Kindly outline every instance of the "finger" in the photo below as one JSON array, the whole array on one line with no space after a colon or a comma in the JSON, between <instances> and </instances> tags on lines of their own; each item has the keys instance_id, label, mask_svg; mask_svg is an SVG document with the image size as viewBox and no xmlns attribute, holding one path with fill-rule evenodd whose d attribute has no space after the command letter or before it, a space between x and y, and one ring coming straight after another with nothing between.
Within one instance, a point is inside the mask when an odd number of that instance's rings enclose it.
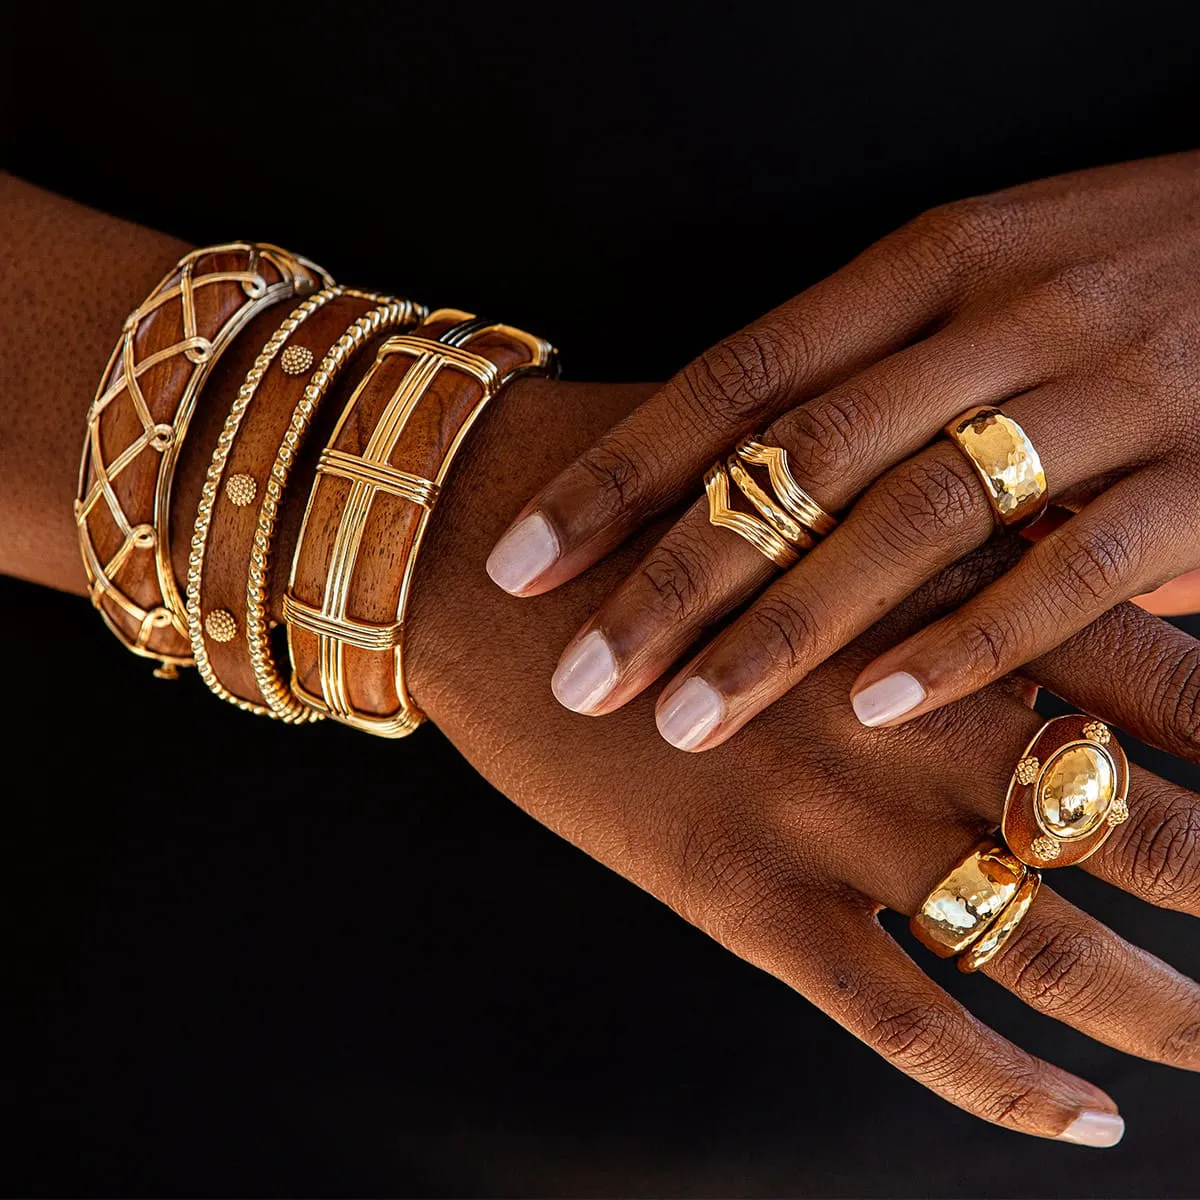
<instances>
[{"instance_id":1,"label":"finger","mask_svg":"<svg viewBox=\"0 0 1200 1200\"><path fill-rule=\"evenodd\" d=\"M892 463L917 450L965 405L999 400L1029 382L1048 365L997 323L960 322L864 371L847 383L787 413L765 435L788 451L795 475L823 506L838 511ZM653 681L708 626L758 590L775 571L747 542L709 524L707 503L701 497L565 649L555 679L555 694L571 709L592 713L612 711ZM991 530L990 508L979 504L977 541ZM956 460L955 468L977 488L971 472ZM867 624L878 616L878 610L869 611Z\"/></svg>"},{"instance_id":2,"label":"finger","mask_svg":"<svg viewBox=\"0 0 1200 1200\"><path fill-rule=\"evenodd\" d=\"M718 745L798 682L817 665L867 629L900 600L989 538L996 524L988 496L970 461L945 439L879 478L837 528L768 589L671 684L657 706L662 735L681 749L706 749ZM1101 424L1079 426L1074 405L1092 381L1079 380L1067 385L1050 384L1014 398L1003 409L1024 427L1040 451L1051 493L1075 488L1101 470L1129 467L1154 452L1150 429L1133 431L1116 446ZM893 651L862 675L852 694L863 724L882 724L935 707L924 677L893 665ZM1029 553L1048 555L1066 527L1049 535Z\"/></svg>"},{"instance_id":3,"label":"finger","mask_svg":"<svg viewBox=\"0 0 1200 1200\"><path fill-rule=\"evenodd\" d=\"M1070 703L1170 753L1194 762L1200 761L1200 640L1131 604L1122 604L1107 612L1075 636L1026 665L1022 673Z\"/></svg>"},{"instance_id":4,"label":"finger","mask_svg":"<svg viewBox=\"0 0 1200 1200\"><path fill-rule=\"evenodd\" d=\"M884 930L864 903L861 908L816 913L823 940L804 959L820 963L820 971L780 968L777 959L770 968L901 1071L960 1108L984 1120L1021 1133L1102 1147L1117 1143L1125 1127L1111 1098L1089 1083L1025 1052L986 1026L929 979Z\"/></svg>"},{"instance_id":5,"label":"finger","mask_svg":"<svg viewBox=\"0 0 1200 1200\"><path fill-rule=\"evenodd\" d=\"M1084 861L1083 868L1130 893L1158 906L1200 916L1200 795L1174 785L1139 767L1131 768L1130 817L1116 828L1094 856ZM1200 1022L1194 1032L1197 1043L1193 1050L1200 1050Z\"/></svg>"},{"instance_id":6,"label":"finger","mask_svg":"<svg viewBox=\"0 0 1200 1200\"><path fill-rule=\"evenodd\" d=\"M1149 593L1133 597L1133 601L1150 612L1160 615L1180 615L1200 612L1200 570L1193 570L1184 573Z\"/></svg>"},{"instance_id":7,"label":"finger","mask_svg":"<svg viewBox=\"0 0 1200 1200\"><path fill-rule=\"evenodd\" d=\"M934 254L913 252L912 236L903 231L873 246L840 271L705 352L545 487L526 507L497 544L487 564L494 582L513 594L529 595L554 587L598 560L650 517L682 499L716 455L802 397L815 394L913 340L943 312L956 272Z\"/></svg>"},{"instance_id":8,"label":"finger","mask_svg":"<svg viewBox=\"0 0 1200 1200\"><path fill-rule=\"evenodd\" d=\"M1030 1006L1057 1019L1096 1040L1133 1055L1183 1069L1200 1070L1200 986L1158 958L1125 941L1099 921L1074 906L1043 884L1023 921L1004 946L983 970ZM867 887L872 898L908 916L917 911L945 871L945 865L958 861L979 837L978 832L950 822L926 828L921 849L915 855L880 858L868 852L849 864L848 883ZM905 870L880 871L879 864L907 864L914 861L932 864L928 872ZM987 786L975 792L988 808L1002 799L1004 791ZM1031 722L1031 714L1018 715L1014 707L1011 724L1018 728Z\"/></svg>"},{"instance_id":9,"label":"finger","mask_svg":"<svg viewBox=\"0 0 1200 1200\"><path fill-rule=\"evenodd\" d=\"M982 970L1032 1007L1101 1042L1138 1057L1188 1070L1200 1070L1200 986L1150 953L1135 947L1043 885L1029 912L1009 941Z\"/></svg>"},{"instance_id":10,"label":"finger","mask_svg":"<svg viewBox=\"0 0 1200 1200\"><path fill-rule=\"evenodd\" d=\"M1157 499L1177 494L1180 486L1166 470L1147 470L1121 481L1049 535L1037 542L1012 570L957 611L934 623L871 663L852 686L852 704L865 725L897 724L957 699L1014 670L1076 633L1110 608L1195 564L1197 553L1193 531L1182 527L1174 507Z\"/></svg>"}]
</instances>

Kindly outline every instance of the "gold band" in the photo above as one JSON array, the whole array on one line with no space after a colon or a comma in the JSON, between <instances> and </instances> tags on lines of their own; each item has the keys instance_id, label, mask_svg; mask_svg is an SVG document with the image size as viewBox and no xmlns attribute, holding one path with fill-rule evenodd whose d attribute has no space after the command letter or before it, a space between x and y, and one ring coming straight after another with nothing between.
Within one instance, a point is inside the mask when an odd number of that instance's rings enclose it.
<instances>
[{"instance_id":1,"label":"gold band","mask_svg":"<svg viewBox=\"0 0 1200 1200\"><path fill-rule=\"evenodd\" d=\"M975 972L992 960L1006 944L1028 913L1041 885L1041 876L1039 871L1031 869L1014 897L991 925L956 961L959 970L965 973Z\"/></svg>"},{"instance_id":2,"label":"gold band","mask_svg":"<svg viewBox=\"0 0 1200 1200\"><path fill-rule=\"evenodd\" d=\"M725 528L739 535L778 567L786 570L797 562L799 556L773 528L757 518L732 509L729 504L729 477L723 463L717 461L705 475L705 488L708 499L710 525Z\"/></svg>"},{"instance_id":3,"label":"gold band","mask_svg":"<svg viewBox=\"0 0 1200 1200\"><path fill-rule=\"evenodd\" d=\"M928 895L910 922L911 931L926 947L941 957L953 957L972 947L997 920L1017 895L1028 874L1026 865L994 841L988 839L965 856Z\"/></svg>"},{"instance_id":4,"label":"gold band","mask_svg":"<svg viewBox=\"0 0 1200 1200\"><path fill-rule=\"evenodd\" d=\"M1047 485L1039 456L1032 442L1019 424L998 408L980 406L968 410L945 427L945 433L969 459L984 485L990 503L998 521L1008 527L1027 525L1038 519L1044 512L1047 504Z\"/></svg>"},{"instance_id":5,"label":"gold band","mask_svg":"<svg viewBox=\"0 0 1200 1200\"><path fill-rule=\"evenodd\" d=\"M837 526L837 520L823 508L796 481L791 471L787 451L781 447L768 445L754 438L745 438L735 449L742 461L766 468L779 503L796 521L819 537L825 536Z\"/></svg>"},{"instance_id":6,"label":"gold band","mask_svg":"<svg viewBox=\"0 0 1200 1200\"><path fill-rule=\"evenodd\" d=\"M812 535L790 516L788 512L774 502L759 486L736 455L731 455L727 460L727 468L730 476L742 494L766 522L786 541L798 550L807 551L815 544Z\"/></svg>"},{"instance_id":7,"label":"gold band","mask_svg":"<svg viewBox=\"0 0 1200 1200\"><path fill-rule=\"evenodd\" d=\"M1125 754L1105 724L1084 714L1070 714L1047 721L1029 743L1010 780L1000 829L1013 855L1033 867L1056 867L1074 865L1087 859L1101 847L1115 826L1128 819L1129 770Z\"/></svg>"}]
</instances>

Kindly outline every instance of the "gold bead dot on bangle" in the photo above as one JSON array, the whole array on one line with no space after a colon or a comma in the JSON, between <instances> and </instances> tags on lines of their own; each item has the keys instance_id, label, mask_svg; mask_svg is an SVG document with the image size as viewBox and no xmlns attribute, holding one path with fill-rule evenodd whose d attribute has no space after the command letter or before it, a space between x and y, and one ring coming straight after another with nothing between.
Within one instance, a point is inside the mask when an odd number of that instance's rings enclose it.
<instances>
[{"instance_id":1,"label":"gold bead dot on bangle","mask_svg":"<svg viewBox=\"0 0 1200 1200\"><path fill-rule=\"evenodd\" d=\"M248 506L254 500L257 490L256 480L252 476L242 473L238 473L231 476L226 482L225 489L227 497L232 504L238 507Z\"/></svg>"},{"instance_id":2,"label":"gold bead dot on bangle","mask_svg":"<svg viewBox=\"0 0 1200 1200\"><path fill-rule=\"evenodd\" d=\"M237 632L237 622L231 613L225 609L211 611L205 618L205 628L209 636L216 642L224 643L233 639Z\"/></svg>"},{"instance_id":3,"label":"gold bead dot on bangle","mask_svg":"<svg viewBox=\"0 0 1200 1200\"><path fill-rule=\"evenodd\" d=\"M280 359L281 368L287 375L298 375L309 369L313 365L314 357L312 351L306 347L300 346L289 346L283 352Z\"/></svg>"}]
</instances>

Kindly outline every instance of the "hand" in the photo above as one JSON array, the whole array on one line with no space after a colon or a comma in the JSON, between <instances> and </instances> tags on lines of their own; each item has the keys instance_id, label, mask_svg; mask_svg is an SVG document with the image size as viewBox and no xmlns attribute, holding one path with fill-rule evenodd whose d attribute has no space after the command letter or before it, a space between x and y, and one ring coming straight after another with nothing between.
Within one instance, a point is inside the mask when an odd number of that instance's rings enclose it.
<instances>
[{"instance_id":1,"label":"hand","mask_svg":"<svg viewBox=\"0 0 1200 1200\"><path fill-rule=\"evenodd\" d=\"M852 684L856 712L869 725L896 724L966 695L1060 643L1109 608L1200 564L1200 195L1200 154L1193 153L1057 178L935 210L877 244L844 269L705 353L545 487L496 547L488 566L495 580L516 595L544 593L593 563L652 515L696 492L701 472L746 433L771 422L766 439L787 449L797 481L831 512L854 506L837 529L773 584L774 567L740 537L709 524L704 499L692 506L570 641L554 679L559 699L577 712L610 713L655 680L714 622L771 585L667 685L656 714L664 736L683 749L707 749L722 742L927 579L989 538L995 522L982 485L965 456L938 432L969 406L1002 404L1038 448L1053 502L1079 511L1038 542L1012 570L956 610L870 661Z\"/></svg>"},{"instance_id":2,"label":"hand","mask_svg":"<svg viewBox=\"0 0 1200 1200\"><path fill-rule=\"evenodd\" d=\"M1009 773L1039 719L1025 706L1022 689L1007 681L900 730L867 732L854 718L845 696L849 682L880 645L963 599L995 573L997 545L942 576L870 634L822 666L736 742L710 755L680 757L652 732L645 698L603 722L581 720L556 704L545 687L555 637L564 635L636 559L637 545L552 596L533 602L506 601L485 578L482 565L507 507L545 466L567 461L636 396L626 389L528 382L510 388L469 443L436 513L411 608L409 671L414 693L431 717L485 775L539 820L664 901L735 953L778 976L916 1080L973 1114L1020 1132L1107 1144L1121 1132L1113 1101L1097 1088L1028 1054L982 1024L925 975L879 924L881 906L909 915L959 855L996 823ZM1053 893L1053 873L1017 936L987 970L994 979L1035 1008L1128 1053L1190 1069L1200 1068L1200 993L1197 986ZM1110 703L1113 722L1193 758L1200 657L1195 641L1127 604L1029 669L1055 691L1069 674L1081 704L1110 693L1113 676L1124 682ZM1138 770L1131 791L1132 814L1086 868L1153 903L1200 916L1200 799Z\"/></svg>"}]
</instances>

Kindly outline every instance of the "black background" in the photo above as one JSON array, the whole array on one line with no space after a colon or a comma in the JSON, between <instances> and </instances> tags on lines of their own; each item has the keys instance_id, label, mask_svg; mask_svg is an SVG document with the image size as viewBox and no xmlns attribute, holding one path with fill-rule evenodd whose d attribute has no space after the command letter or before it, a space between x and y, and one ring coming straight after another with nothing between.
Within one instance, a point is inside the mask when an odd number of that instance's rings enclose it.
<instances>
[{"instance_id":1,"label":"black background","mask_svg":"<svg viewBox=\"0 0 1200 1200\"><path fill-rule=\"evenodd\" d=\"M336 729L284 730L213 703L196 681L162 685L108 637L80 601L0 580L5 631L3 949L8 1117L0 1178L11 1195L927 1195L1194 1196L1200 1194L1200 1081L1111 1051L1029 1011L986 980L933 969L982 1016L1029 1047L1112 1090L1130 1125L1124 1145L1106 1153L1022 1139L966 1117L900 1076L783 986L734 959L645 896L536 825L480 782L434 729L395 745ZM96 206L199 242L258 236L303 250L344 279L493 313L554 338L574 378L661 377L710 341L837 266L868 241L933 203L1063 170L1196 145L1200 7L1190 4L803 4L430 7L335 4L312 20L280 2L113 21L44 4L6 14L2 156L8 169ZM1197 975L1196 928L1079 876L1060 886L1126 935Z\"/></svg>"}]
</instances>

